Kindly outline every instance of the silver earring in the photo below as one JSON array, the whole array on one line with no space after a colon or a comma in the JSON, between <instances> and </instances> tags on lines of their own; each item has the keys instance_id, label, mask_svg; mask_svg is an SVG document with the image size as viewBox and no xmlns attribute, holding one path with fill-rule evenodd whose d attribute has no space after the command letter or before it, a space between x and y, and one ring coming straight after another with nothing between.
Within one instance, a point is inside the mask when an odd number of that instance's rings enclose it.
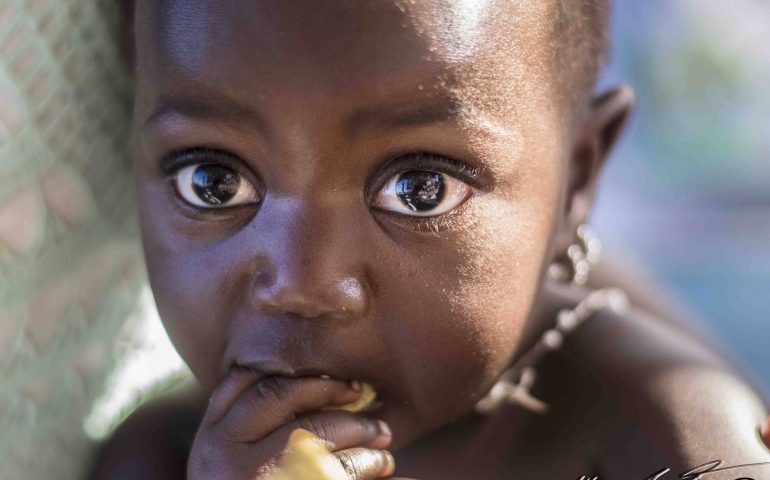
<instances>
[{"instance_id":1,"label":"silver earring","mask_svg":"<svg viewBox=\"0 0 770 480\"><path fill-rule=\"evenodd\" d=\"M483 414L491 412L503 403L519 406L533 412L542 414L547 412L548 405L533 396L530 392L536 378L535 364L546 354L561 347L566 336L576 329L596 311L607 308L618 314L625 312L628 307L628 299L624 292L617 288L605 288L592 291L572 309L563 309L558 312L554 327L544 332L539 341L508 368L485 396L475 404L474 411ZM570 246L566 252L571 264L569 269L560 264L552 264L548 274L551 278L568 283L582 285L587 281L590 269L599 259L601 246L598 240L586 225L581 225L578 229L578 243Z\"/></svg>"},{"instance_id":2,"label":"silver earring","mask_svg":"<svg viewBox=\"0 0 770 480\"><path fill-rule=\"evenodd\" d=\"M567 248L566 255L568 263L561 263L555 262L550 265L547 271L548 277L557 281L577 285L585 285L588 279L588 275L590 271L599 261L601 257L601 243L591 229L585 224L581 224L577 229L577 242L571 245Z\"/></svg>"}]
</instances>

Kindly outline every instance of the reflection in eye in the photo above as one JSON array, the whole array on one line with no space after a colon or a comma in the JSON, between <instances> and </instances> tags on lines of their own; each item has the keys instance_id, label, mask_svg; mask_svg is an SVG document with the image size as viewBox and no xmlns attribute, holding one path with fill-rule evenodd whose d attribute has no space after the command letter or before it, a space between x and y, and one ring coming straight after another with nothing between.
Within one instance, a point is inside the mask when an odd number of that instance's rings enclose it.
<instances>
[{"instance_id":1,"label":"reflection in eye","mask_svg":"<svg viewBox=\"0 0 770 480\"><path fill-rule=\"evenodd\" d=\"M433 216L442 214L457 207L469 196L473 189L463 182L447 174L428 170L406 170L393 176L381 190L375 200L374 206L381 209L412 216Z\"/></svg>"},{"instance_id":2,"label":"reflection in eye","mask_svg":"<svg viewBox=\"0 0 770 480\"><path fill-rule=\"evenodd\" d=\"M216 164L194 164L181 168L176 174L176 187L179 194L185 201L197 207L210 208L222 208L254 203L258 203L259 198L255 187L240 174L236 171L225 166Z\"/></svg>"}]
</instances>

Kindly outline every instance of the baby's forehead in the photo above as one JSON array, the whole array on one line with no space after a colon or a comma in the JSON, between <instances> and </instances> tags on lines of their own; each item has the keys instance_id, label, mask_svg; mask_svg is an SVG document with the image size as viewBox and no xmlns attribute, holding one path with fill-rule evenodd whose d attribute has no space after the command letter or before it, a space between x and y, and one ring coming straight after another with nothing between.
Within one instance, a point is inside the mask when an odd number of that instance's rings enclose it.
<instances>
[{"instance_id":1,"label":"baby's forehead","mask_svg":"<svg viewBox=\"0 0 770 480\"><path fill-rule=\"evenodd\" d=\"M546 50L552 27L549 20L553 15L555 1L431 0L416 2L405 0L379 0L375 2L344 0L294 0L290 2L255 2L251 0L206 0L160 1L140 0L137 14L139 26L138 41L151 40L169 59L191 65L207 59L206 55L222 54L221 46L228 46L228 54L272 56L296 59L295 63L320 64L332 69L341 64L361 70L380 66L388 68L410 60L458 65L470 64L477 69L492 62L507 69L542 63L542 59L534 59L539 50Z\"/></svg>"},{"instance_id":2,"label":"baby's forehead","mask_svg":"<svg viewBox=\"0 0 770 480\"><path fill-rule=\"evenodd\" d=\"M542 57L548 28L543 24L549 13L548 2L504 2L472 0L412 2L393 0L370 2L335 0L327 1L255 2L251 0L194 0L157 2L141 0L137 10L137 57L139 65L139 86L165 90L204 83L207 88L222 89L267 101L303 93L314 98L333 98L340 109L347 103L375 104L386 103L404 104L421 97L436 97L467 113L509 119L534 101L547 99L552 86ZM497 122L489 118L476 123L489 125Z\"/></svg>"}]
</instances>

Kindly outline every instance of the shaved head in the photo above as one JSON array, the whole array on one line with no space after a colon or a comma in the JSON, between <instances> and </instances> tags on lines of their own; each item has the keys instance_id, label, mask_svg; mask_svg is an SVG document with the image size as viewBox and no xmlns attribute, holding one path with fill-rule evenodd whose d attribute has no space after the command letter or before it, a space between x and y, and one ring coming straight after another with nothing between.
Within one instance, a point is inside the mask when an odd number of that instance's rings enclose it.
<instances>
[{"instance_id":1,"label":"shaved head","mask_svg":"<svg viewBox=\"0 0 770 480\"><path fill-rule=\"evenodd\" d=\"M608 23L611 0L555 0L552 18L549 48L552 54L553 64L552 73L560 85L564 100L572 106L573 118L579 121L586 112L600 71L606 62L608 54ZM459 4L467 4L465 8L457 11L470 17L482 9L496 8L505 13L496 17L503 18L519 12L521 2L512 0L491 1L477 0L464 1L460 0ZM133 29L133 17L135 0L122 0L123 22L123 50L133 63L134 48ZM406 9L411 2L403 2L402 8Z\"/></svg>"},{"instance_id":2,"label":"shaved head","mask_svg":"<svg viewBox=\"0 0 770 480\"><path fill-rule=\"evenodd\" d=\"M557 15L554 21L554 50L556 62L556 71L564 91L573 105L577 105L578 118L582 116L593 93L599 72L606 62L608 53L608 22L610 6L610 0L558 0Z\"/></svg>"}]
</instances>

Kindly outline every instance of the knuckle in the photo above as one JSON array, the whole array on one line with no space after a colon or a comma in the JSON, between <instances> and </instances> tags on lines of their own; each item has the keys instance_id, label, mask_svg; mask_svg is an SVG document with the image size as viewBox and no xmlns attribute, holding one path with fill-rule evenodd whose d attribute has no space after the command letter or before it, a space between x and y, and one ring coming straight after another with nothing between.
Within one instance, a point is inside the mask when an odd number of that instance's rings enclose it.
<instances>
[{"instance_id":1,"label":"knuckle","mask_svg":"<svg viewBox=\"0 0 770 480\"><path fill-rule=\"evenodd\" d=\"M335 436L336 430L330 422L313 416L308 416L300 419L299 421L300 427L310 431L320 438L329 442L333 442Z\"/></svg>"},{"instance_id":2,"label":"knuckle","mask_svg":"<svg viewBox=\"0 0 770 480\"><path fill-rule=\"evenodd\" d=\"M391 462L385 453L381 451L358 447L333 453L337 458L350 478L357 480L372 478L378 478L383 474L390 474L393 470L390 465Z\"/></svg>"},{"instance_id":3,"label":"knuckle","mask_svg":"<svg viewBox=\"0 0 770 480\"><path fill-rule=\"evenodd\" d=\"M349 476L353 479L357 479L362 478L364 474L363 467L357 459L357 456L350 452L346 451L336 452L335 454Z\"/></svg>"}]
</instances>

